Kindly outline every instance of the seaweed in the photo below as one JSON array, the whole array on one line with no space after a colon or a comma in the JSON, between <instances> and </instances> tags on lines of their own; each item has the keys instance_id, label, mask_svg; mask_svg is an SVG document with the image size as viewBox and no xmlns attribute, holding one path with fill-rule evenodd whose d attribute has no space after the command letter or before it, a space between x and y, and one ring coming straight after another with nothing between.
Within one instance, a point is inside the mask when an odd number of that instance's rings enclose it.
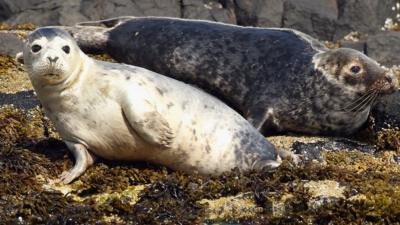
<instances>
[{"instance_id":1,"label":"seaweed","mask_svg":"<svg viewBox=\"0 0 400 225\"><path fill-rule=\"evenodd\" d=\"M28 31L36 29L37 26L31 23L21 24L10 25L6 23L0 23L0 30L28 30Z\"/></svg>"}]
</instances>

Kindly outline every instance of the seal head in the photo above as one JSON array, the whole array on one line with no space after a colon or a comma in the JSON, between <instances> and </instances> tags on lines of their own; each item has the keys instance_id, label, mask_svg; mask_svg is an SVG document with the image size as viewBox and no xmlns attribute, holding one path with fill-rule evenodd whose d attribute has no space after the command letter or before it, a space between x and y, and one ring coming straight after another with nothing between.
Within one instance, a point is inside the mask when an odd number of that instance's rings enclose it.
<instances>
[{"instance_id":1,"label":"seal head","mask_svg":"<svg viewBox=\"0 0 400 225\"><path fill-rule=\"evenodd\" d=\"M73 38L66 32L62 30L49 27L41 28L34 31L30 34L24 48L23 56L20 55L16 57L20 62L22 57L24 57L22 61L26 66L31 77L32 82L39 83L42 85L53 84L58 84L66 81L76 72L75 70L79 69L82 60L76 60L82 58L82 53Z\"/></svg>"},{"instance_id":2,"label":"seal head","mask_svg":"<svg viewBox=\"0 0 400 225\"><path fill-rule=\"evenodd\" d=\"M320 71L332 82L343 85L347 90L360 94L364 94L370 92L374 92L378 94L386 94L393 93L398 88L398 81L395 75L390 70L383 68L375 61L363 54L353 49L340 48L321 53L314 56L314 62L317 70Z\"/></svg>"}]
</instances>

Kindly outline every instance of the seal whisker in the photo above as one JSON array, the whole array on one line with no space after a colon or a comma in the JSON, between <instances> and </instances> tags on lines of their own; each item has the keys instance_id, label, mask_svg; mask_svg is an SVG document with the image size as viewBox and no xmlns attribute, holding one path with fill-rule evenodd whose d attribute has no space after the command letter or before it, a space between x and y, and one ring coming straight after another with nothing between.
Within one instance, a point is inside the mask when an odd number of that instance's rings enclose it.
<instances>
[{"instance_id":1,"label":"seal whisker","mask_svg":"<svg viewBox=\"0 0 400 225\"><path fill-rule=\"evenodd\" d=\"M365 109L366 105L367 107L375 97L376 93L376 91L373 91L364 98L360 103L353 107L349 109L346 109L347 112L359 112Z\"/></svg>"},{"instance_id":2,"label":"seal whisker","mask_svg":"<svg viewBox=\"0 0 400 225\"><path fill-rule=\"evenodd\" d=\"M378 95L378 93L374 93L369 99L369 100L364 103L363 105L358 108L357 112L360 112L364 110L375 101Z\"/></svg>"},{"instance_id":3,"label":"seal whisker","mask_svg":"<svg viewBox=\"0 0 400 225\"><path fill-rule=\"evenodd\" d=\"M339 111L352 111L364 103L366 99L368 99L372 94L373 96L374 91L372 90L370 90L368 91L360 97L356 99L355 100L350 102L349 104L344 106L344 107L339 109Z\"/></svg>"}]
</instances>

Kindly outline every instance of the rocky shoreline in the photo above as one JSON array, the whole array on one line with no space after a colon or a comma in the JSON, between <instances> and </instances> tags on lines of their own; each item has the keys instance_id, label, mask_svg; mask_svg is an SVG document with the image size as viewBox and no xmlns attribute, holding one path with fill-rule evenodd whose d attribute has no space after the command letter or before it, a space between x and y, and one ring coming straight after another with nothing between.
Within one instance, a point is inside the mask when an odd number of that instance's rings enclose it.
<instances>
[{"instance_id":1,"label":"rocky shoreline","mask_svg":"<svg viewBox=\"0 0 400 225\"><path fill-rule=\"evenodd\" d=\"M61 185L56 182L57 176L64 170L72 166L73 158L59 138L51 123L42 113L23 68L13 61L13 57L3 56L0 60L0 77L1 83L0 102L0 220L6 224L62 224L66 223L73 224L111 224L175 223L188 224L199 223L214 224L220 222L248 224L309 223L323 224L330 223L374 223L386 221L392 222L400 220L399 200L400 154L400 131L395 126L399 120L397 106L398 100L390 99L379 103L382 107L376 108L375 113L380 119L371 119L362 131L350 138L328 137L315 137L291 135L266 137L279 148L292 151L303 156L301 165L294 165L287 161L275 171L245 172L234 171L218 176L189 175L154 165L143 163L131 163L103 161L90 168L85 175L71 185ZM377 121L383 121L382 127L377 127Z\"/></svg>"},{"instance_id":2,"label":"rocky shoreline","mask_svg":"<svg viewBox=\"0 0 400 225\"><path fill-rule=\"evenodd\" d=\"M72 25L76 22L99 19L128 14L138 16L149 15L204 19L251 26L293 27L325 41L330 48L344 46L360 50L387 66L399 71L400 58L399 53L400 33L395 31L382 31L385 19L396 16L395 0L376 1L372 0L359 1L329 0L318 1L306 0L237 0L205 1L179 0L156 1L138 0L127 1L117 0L96 2L81 0L59 2L47 0L23 1L4 0L0 4L0 21L6 22L0 26L0 224L214 224L280 224L284 223L301 224L327 224L394 223L400 221L400 92L380 99L374 108L367 124L356 134L350 137L335 137L303 136L291 134L267 137L276 147L303 155L303 159L298 166L286 161L275 171L251 171L244 173L235 170L218 176L190 175L146 163L133 163L102 161L94 165L79 179L71 185L62 185L56 182L57 177L64 169L72 167L73 159L50 122L43 114L24 68L14 61L15 54L22 49L23 37L37 25ZM109 60L107 56L101 55L92 57Z\"/></svg>"}]
</instances>

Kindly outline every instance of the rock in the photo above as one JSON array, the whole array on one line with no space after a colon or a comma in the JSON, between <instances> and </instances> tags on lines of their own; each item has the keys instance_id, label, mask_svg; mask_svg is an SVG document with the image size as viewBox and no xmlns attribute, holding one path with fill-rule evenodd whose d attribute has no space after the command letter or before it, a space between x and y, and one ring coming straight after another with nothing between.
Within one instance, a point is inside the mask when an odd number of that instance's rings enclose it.
<instances>
[{"instance_id":1,"label":"rock","mask_svg":"<svg viewBox=\"0 0 400 225\"><path fill-rule=\"evenodd\" d=\"M18 1L5 1L0 7L0 15L7 19L7 22L11 24L32 23L39 26L52 25L73 25L79 22L90 20L97 20L126 15L137 16L157 16L180 17L180 0L134 0L130 1L126 0L98 1L80 0L62 1L42 0L28 1L20 0ZM1 10L6 11L1 15Z\"/></svg>"},{"instance_id":2,"label":"rock","mask_svg":"<svg viewBox=\"0 0 400 225\"><path fill-rule=\"evenodd\" d=\"M372 0L338 0L338 7L339 11L338 24L334 40L339 40L347 34L352 31L357 31L368 34L373 33L380 31L388 17L395 18L396 12L391 9L396 4L397 0L386 0L382 1Z\"/></svg>"},{"instance_id":3,"label":"rock","mask_svg":"<svg viewBox=\"0 0 400 225\"><path fill-rule=\"evenodd\" d=\"M13 12L12 16L8 18L7 22L11 24L15 24L32 23L39 26L52 25L61 25L59 24L72 25L83 20L89 19L80 13L80 6L81 0L63 1L39 0L34 1L15 1L12 5Z\"/></svg>"},{"instance_id":4,"label":"rock","mask_svg":"<svg viewBox=\"0 0 400 225\"><path fill-rule=\"evenodd\" d=\"M12 12L10 8L10 1L0 1L0 21L3 21L10 17L12 14Z\"/></svg>"},{"instance_id":5,"label":"rock","mask_svg":"<svg viewBox=\"0 0 400 225\"><path fill-rule=\"evenodd\" d=\"M9 32L0 32L0 55L6 55L10 56L15 57L17 53L22 51L23 47L23 42L22 38L19 37L18 34Z\"/></svg>"},{"instance_id":6,"label":"rock","mask_svg":"<svg viewBox=\"0 0 400 225\"><path fill-rule=\"evenodd\" d=\"M340 43L340 47L349 48L351 48L359 51L365 54L367 54L367 46L366 42L362 41L355 42L349 41L343 41L341 42Z\"/></svg>"},{"instance_id":7,"label":"rock","mask_svg":"<svg viewBox=\"0 0 400 225\"><path fill-rule=\"evenodd\" d=\"M335 34L338 15L339 13L336 0L321 0L317 1L311 0L288 0L284 2L283 27L293 28L299 30L317 38L324 40L332 40Z\"/></svg>"},{"instance_id":8,"label":"rock","mask_svg":"<svg viewBox=\"0 0 400 225\"><path fill-rule=\"evenodd\" d=\"M399 47L400 39L400 32L388 31L382 31L374 35L370 36L367 40L367 54L385 66L400 65L400 45Z\"/></svg>"},{"instance_id":9,"label":"rock","mask_svg":"<svg viewBox=\"0 0 400 225\"><path fill-rule=\"evenodd\" d=\"M307 143L297 142L297 141L293 143L292 148L293 149L295 154L301 155L302 159L306 162L316 160L320 162L324 161L323 160L323 153L324 151L322 142L312 143Z\"/></svg>"},{"instance_id":10,"label":"rock","mask_svg":"<svg viewBox=\"0 0 400 225\"><path fill-rule=\"evenodd\" d=\"M28 110L29 109L36 108L34 107L39 106L40 103L33 91L22 91L14 94L9 94L1 93L0 91L0 106L7 105L14 105L15 107Z\"/></svg>"},{"instance_id":11,"label":"rock","mask_svg":"<svg viewBox=\"0 0 400 225\"><path fill-rule=\"evenodd\" d=\"M344 193L345 189L345 187L341 186L340 185L337 181L327 180L323 180L325 181L311 181L304 184L304 188L308 189L310 194L311 194L311 197L308 204L313 210L317 210L323 206L325 206L328 204L332 204L336 202L340 199L345 199Z\"/></svg>"},{"instance_id":12,"label":"rock","mask_svg":"<svg viewBox=\"0 0 400 225\"><path fill-rule=\"evenodd\" d=\"M244 217L250 217L254 216L263 211L262 207L257 206L254 200L253 193L243 193L236 196L222 197L218 199L212 200L204 199L198 202L203 205L207 205L205 210L206 218L210 220L223 220L236 219Z\"/></svg>"},{"instance_id":13,"label":"rock","mask_svg":"<svg viewBox=\"0 0 400 225\"><path fill-rule=\"evenodd\" d=\"M236 24L236 17L234 11L234 5L232 0L223 1L224 5L221 1L209 0L183 0L182 5L182 17L190 19L201 19L221 22L233 24Z\"/></svg>"},{"instance_id":14,"label":"rock","mask_svg":"<svg viewBox=\"0 0 400 225\"><path fill-rule=\"evenodd\" d=\"M127 16L158 16L177 17L181 17L180 6L180 0L123 0L101 1L82 0L81 6L80 11L81 9L82 14L91 20L97 20L104 19L112 17Z\"/></svg>"},{"instance_id":15,"label":"rock","mask_svg":"<svg viewBox=\"0 0 400 225\"><path fill-rule=\"evenodd\" d=\"M283 7L283 0L235 0L236 5L235 10L238 25L247 26L270 27L282 27Z\"/></svg>"},{"instance_id":16,"label":"rock","mask_svg":"<svg viewBox=\"0 0 400 225\"><path fill-rule=\"evenodd\" d=\"M325 150L332 151L359 151L364 153L375 154L377 150L375 146L371 146L371 145L352 140L343 138L339 139L319 141L312 143L303 143L297 141L293 143L292 147L292 151L296 154L302 155L304 161L309 161L316 160L320 162L324 161L323 157L323 153Z\"/></svg>"},{"instance_id":17,"label":"rock","mask_svg":"<svg viewBox=\"0 0 400 225\"><path fill-rule=\"evenodd\" d=\"M374 119L375 123L376 130L395 128L395 129L400 127L400 91L398 91L391 95L382 96L378 101L372 110L372 115Z\"/></svg>"}]
</instances>

